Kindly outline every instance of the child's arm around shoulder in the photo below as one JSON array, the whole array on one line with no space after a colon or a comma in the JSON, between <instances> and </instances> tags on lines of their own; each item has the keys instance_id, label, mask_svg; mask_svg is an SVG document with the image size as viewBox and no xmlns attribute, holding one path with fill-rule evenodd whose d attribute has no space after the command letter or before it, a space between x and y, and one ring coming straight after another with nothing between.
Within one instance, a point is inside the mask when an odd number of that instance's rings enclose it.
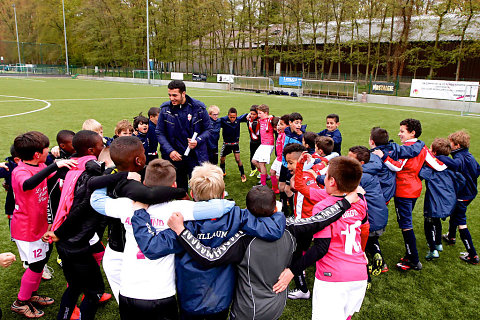
<instances>
[{"instance_id":1,"label":"child's arm around shoulder","mask_svg":"<svg viewBox=\"0 0 480 320\"><path fill-rule=\"evenodd\" d=\"M70 169L76 166L77 162L76 160L61 160L53 163L29 178L23 181L22 186L22 190L25 191L32 190L39 185L42 181L46 179L54 172L60 168L66 167Z\"/></svg>"},{"instance_id":2,"label":"child's arm around shoulder","mask_svg":"<svg viewBox=\"0 0 480 320\"><path fill-rule=\"evenodd\" d=\"M238 207L234 207L235 212L230 213L240 216L240 229L244 231L248 235L260 238L267 241L273 241L277 240L281 238L284 232L286 224L285 215L281 212L275 212L272 216L268 217L256 217L250 213L248 209L241 209Z\"/></svg>"}]
</instances>

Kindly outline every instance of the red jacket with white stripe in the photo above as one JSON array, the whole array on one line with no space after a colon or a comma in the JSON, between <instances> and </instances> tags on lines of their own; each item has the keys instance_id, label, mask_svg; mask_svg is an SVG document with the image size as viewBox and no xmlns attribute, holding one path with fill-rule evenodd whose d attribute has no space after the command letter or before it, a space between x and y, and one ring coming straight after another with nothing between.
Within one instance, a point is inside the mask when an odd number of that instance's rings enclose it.
<instances>
[{"instance_id":1,"label":"red jacket with white stripe","mask_svg":"<svg viewBox=\"0 0 480 320\"><path fill-rule=\"evenodd\" d=\"M389 157L388 157L383 161L390 170L397 172L396 179L396 191L395 196L405 198L419 198L422 190L422 183L418 175L422 167L425 163L433 169L437 171L443 171L448 167L440 161L430 152L428 148L423 147L419 155L413 158L407 159L400 159L396 161ZM405 145L413 145L418 139L411 139L405 142Z\"/></svg>"}]
</instances>

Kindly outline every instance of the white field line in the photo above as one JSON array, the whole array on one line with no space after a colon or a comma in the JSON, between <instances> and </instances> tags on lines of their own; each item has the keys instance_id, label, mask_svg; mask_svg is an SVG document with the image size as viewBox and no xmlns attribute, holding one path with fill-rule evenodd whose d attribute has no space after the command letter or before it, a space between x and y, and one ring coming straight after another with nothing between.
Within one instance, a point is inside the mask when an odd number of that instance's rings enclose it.
<instances>
[{"instance_id":1,"label":"white field line","mask_svg":"<svg viewBox=\"0 0 480 320\"><path fill-rule=\"evenodd\" d=\"M21 80L25 80L39 82L46 82L45 80L33 79L32 79L25 77L1 77L0 79L10 79Z\"/></svg>"},{"instance_id":2,"label":"white field line","mask_svg":"<svg viewBox=\"0 0 480 320\"><path fill-rule=\"evenodd\" d=\"M18 98L23 99L37 101L47 103L45 104L47 105L42 108L25 112L15 114L7 115L0 116L0 118L4 118L18 116L32 113L40 111L47 109L51 106L51 103L47 101L39 99L32 98L26 97L14 96L0 95L0 97L14 98Z\"/></svg>"}]
</instances>

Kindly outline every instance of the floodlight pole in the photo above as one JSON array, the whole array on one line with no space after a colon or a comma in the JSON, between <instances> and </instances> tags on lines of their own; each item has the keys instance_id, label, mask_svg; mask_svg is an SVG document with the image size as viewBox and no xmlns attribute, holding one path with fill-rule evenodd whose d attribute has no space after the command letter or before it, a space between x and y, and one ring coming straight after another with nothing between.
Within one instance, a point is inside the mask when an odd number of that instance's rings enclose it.
<instances>
[{"instance_id":1,"label":"floodlight pole","mask_svg":"<svg viewBox=\"0 0 480 320\"><path fill-rule=\"evenodd\" d=\"M65 48L66 58L66 62L67 74L70 74L69 69L68 51L67 42L67 33L66 29L65 14L64 4L64 0L62 0L63 19L64 30Z\"/></svg>"},{"instance_id":2,"label":"floodlight pole","mask_svg":"<svg viewBox=\"0 0 480 320\"><path fill-rule=\"evenodd\" d=\"M146 19L147 27L146 25L147 31L147 66L148 80L148 84L150 84L151 83L150 78L150 70L149 45L149 0L146 0Z\"/></svg>"},{"instance_id":3,"label":"floodlight pole","mask_svg":"<svg viewBox=\"0 0 480 320\"><path fill-rule=\"evenodd\" d=\"M16 11L16 7L14 3L13 5L12 5L14 9L15 23L16 33L17 43L18 55L19 65L21 68L21 59L19 43L18 31L17 20Z\"/></svg>"}]
</instances>

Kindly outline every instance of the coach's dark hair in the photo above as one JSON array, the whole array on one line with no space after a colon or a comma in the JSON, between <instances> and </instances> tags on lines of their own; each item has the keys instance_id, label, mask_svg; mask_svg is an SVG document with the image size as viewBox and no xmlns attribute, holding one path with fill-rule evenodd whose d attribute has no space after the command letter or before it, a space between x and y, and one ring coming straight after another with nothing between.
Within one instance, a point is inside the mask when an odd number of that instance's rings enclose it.
<instances>
[{"instance_id":1,"label":"coach's dark hair","mask_svg":"<svg viewBox=\"0 0 480 320\"><path fill-rule=\"evenodd\" d=\"M294 112L290 114L289 118L289 122L292 122L296 120L302 120L303 122L303 118L301 114L297 112Z\"/></svg>"},{"instance_id":2,"label":"coach's dark hair","mask_svg":"<svg viewBox=\"0 0 480 320\"><path fill-rule=\"evenodd\" d=\"M250 107L250 111L254 111L257 112L258 105L253 105Z\"/></svg>"},{"instance_id":3,"label":"coach's dark hair","mask_svg":"<svg viewBox=\"0 0 480 320\"><path fill-rule=\"evenodd\" d=\"M101 136L96 132L88 130L82 130L77 132L73 138L72 143L77 155L81 157L88 155L88 149L95 147L99 140L102 140Z\"/></svg>"},{"instance_id":4,"label":"coach's dark hair","mask_svg":"<svg viewBox=\"0 0 480 320\"><path fill-rule=\"evenodd\" d=\"M233 114L237 114L238 113L236 108L232 107L228 110L228 114L235 113Z\"/></svg>"},{"instance_id":5,"label":"coach's dark hair","mask_svg":"<svg viewBox=\"0 0 480 320\"><path fill-rule=\"evenodd\" d=\"M44 149L49 146L49 140L47 136L40 132L36 131L31 131L20 135L15 138L14 143L14 147L17 153L19 158L24 161L32 160L36 152L42 153Z\"/></svg>"},{"instance_id":6,"label":"coach's dark hair","mask_svg":"<svg viewBox=\"0 0 480 320\"><path fill-rule=\"evenodd\" d=\"M160 108L158 107L151 107L148 111L147 115L148 115L149 119L151 116L155 116L159 114L160 112Z\"/></svg>"},{"instance_id":7,"label":"coach's dark hair","mask_svg":"<svg viewBox=\"0 0 480 320\"><path fill-rule=\"evenodd\" d=\"M334 120L337 124L339 121L339 116L336 114L330 114L326 116L326 119L334 119Z\"/></svg>"},{"instance_id":8,"label":"coach's dark hair","mask_svg":"<svg viewBox=\"0 0 480 320\"><path fill-rule=\"evenodd\" d=\"M376 146L384 145L388 144L389 139L389 135L386 129L384 129L379 127L375 127L371 129L370 139L374 142Z\"/></svg>"},{"instance_id":9,"label":"coach's dark hair","mask_svg":"<svg viewBox=\"0 0 480 320\"><path fill-rule=\"evenodd\" d=\"M286 145L283 150L283 155L286 157L288 154L293 153L297 153L295 152L301 153L308 150L301 144L297 143L290 143Z\"/></svg>"},{"instance_id":10,"label":"coach's dark hair","mask_svg":"<svg viewBox=\"0 0 480 320\"><path fill-rule=\"evenodd\" d=\"M134 117L134 121L133 126L135 130L137 130L139 125L139 124L143 123L144 124L148 124L150 120L141 113L138 116Z\"/></svg>"},{"instance_id":11,"label":"coach's dark hair","mask_svg":"<svg viewBox=\"0 0 480 320\"><path fill-rule=\"evenodd\" d=\"M110 145L110 156L112 160L120 171L124 171L126 169L130 167L135 157L139 156L142 153L144 153L144 149L141 140L134 136L122 136L113 140L113 141Z\"/></svg>"},{"instance_id":12,"label":"coach's dark hair","mask_svg":"<svg viewBox=\"0 0 480 320\"><path fill-rule=\"evenodd\" d=\"M316 139L318 136L319 135L313 132L306 132L303 134L303 138L305 142L305 144L307 144L309 148L313 148L315 147L315 143Z\"/></svg>"},{"instance_id":13,"label":"coach's dark hair","mask_svg":"<svg viewBox=\"0 0 480 320\"><path fill-rule=\"evenodd\" d=\"M251 213L257 217L268 217L272 215L275 211L276 203L276 199L274 191L270 188L266 186L253 186L246 196L246 207Z\"/></svg>"},{"instance_id":14,"label":"coach's dark hair","mask_svg":"<svg viewBox=\"0 0 480 320\"><path fill-rule=\"evenodd\" d=\"M400 126L404 125L406 127L407 131L411 133L411 132L415 131L415 138L421 137L420 136L422 132L422 127L420 121L415 119L409 118L400 122Z\"/></svg>"},{"instance_id":15,"label":"coach's dark hair","mask_svg":"<svg viewBox=\"0 0 480 320\"><path fill-rule=\"evenodd\" d=\"M168 89L172 90L175 89L179 89L180 93L182 93L186 91L186 87L184 82L180 80L172 80L168 85Z\"/></svg>"},{"instance_id":16,"label":"coach's dark hair","mask_svg":"<svg viewBox=\"0 0 480 320\"><path fill-rule=\"evenodd\" d=\"M316 138L315 142L316 148L323 151L325 155L328 155L332 153L334 146L334 140L330 137L324 136L320 136Z\"/></svg>"},{"instance_id":17,"label":"coach's dark hair","mask_svg":"<svg viewBox=\"0 0 480 320\"><path fill-rule=\"evenodd\" d=\"M351 152L356 155L356 159L361 162L368 163L370 160L370 151L364 146L354 146L349 149L349 152Z\"/></svg>"},{"instance_id":18,"label":"coach's dark hair","mask_svg":"<svg viewBox=\"0 0 480 320\"><path fill-rule=\"evenodd\" d=\"M72 140L76 133L70 130L61 130L57 133L56 140L58 144L63 144L67 143L71 140Z\"/></svg>"}]
</instances>

